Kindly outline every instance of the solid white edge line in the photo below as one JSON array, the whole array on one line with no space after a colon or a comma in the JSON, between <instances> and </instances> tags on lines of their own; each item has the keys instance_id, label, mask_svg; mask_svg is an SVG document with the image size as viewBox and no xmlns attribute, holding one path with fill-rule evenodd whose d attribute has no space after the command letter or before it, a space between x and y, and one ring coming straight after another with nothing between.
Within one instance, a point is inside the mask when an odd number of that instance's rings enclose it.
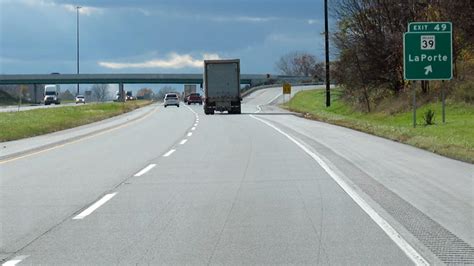
<instances>
[{"instance_id":1,"label":"solid white edge line","mask_svg":"<svg viewBox=\"0 0 474 266\"><path fill-rule=\"evenodd\" d=\"M186 135L189 137L193 135L192 134L194 133L190 132Z\"/></svg>"},{"instance_id":2,"label":"solid white edge line","mask_svg":"<svg viewBox=\"0 0 474 266\"><path fill-rule=\"evenodd\" d=\"M187 139L183 139L180 143L180 145L182 145L186 143L187 141Z\"/></svg>"},{"instance_id":3,"label":"solid white edge line","mask_svg":"<svg viewBox=\"0 0 474 266\"><path fill-rule=\"evenodd\" d=\"M193 132L196 128L197 127L192 127L191 129Z\"/></svg>"},{"instance_id":4,"label":"solid white edge line","mask_svg":"<svg viewBox=\"0 0 474 266\"><path fill-rule=\"evenodd\" d=\"M106 194L106 195L86 209L79 214L74 217L73 219L82 219L89 215L104 204L112 198L118 193L116 192L114 193Z\"/></svg>"},{"instance_id":5,"label":"solid white edge line","mask_svg":"<svg viewBox=\"0 0 474 266\"><path fill-rule=\"evenodd\" d=\"M2 266L13 266L17 264L29 256L27 255L20 255L22 256L17 256L3 263Z\"/></svg>"},{"instance_id":6,"label":"solid white edge line","mask_svg":"<svg viewBox=\"0 0 474 266\"><path fill-rule=\"evenodd\" d=\"M272 103L272 102L279 98L282 94L281 93L279 94L271 100L265 104L268 105Z\"/></svg>"},{"instance_id":7,"label":"solid white edge line","mask_svg":"<svg viewBox=\"0 0 474 266\"><path fill-rule=\"evenodd\" d=\"M363 199L342 179L318 156L307 148L297 140L269 122L251 115L249 116L261 122L274 129L294 143L317 162L331 177L369 216L386 234L416 265L430 265L404 238Z\"/></svg>"},{"instance_id":8,"label":"solid white edge line","mask_svg":"<svg viewBox=\"0 0 474 266\"><path fill-rule=\"evenodd\" d=\"M134 175L136 177L138 177L144 174L156 166L156 164L151 164L149 165Z\"/></svg>"},{"instance_id":9,"label":"solid white edge line","mask_svg":"<svg viewBox=\"0 0 474 266\"><path fill-rule=\"evenodd\" d=\"M198 115L194 110L191 110L193 109L188 106L186 104L185 107L189 109L192 113L194 113L195 116L199 116Z\"/></svg>"},{"instance_id":10,"label":"solid white edge line","mask_svg":"<svg viewBox=\"0 0 474 266\"><path fill-rule=\"evenodd\" d=\"M164 154L163 157L168 157L169 156L176 151L175 149L171 149L171 150Z\"/></svg>"}]
</instances>

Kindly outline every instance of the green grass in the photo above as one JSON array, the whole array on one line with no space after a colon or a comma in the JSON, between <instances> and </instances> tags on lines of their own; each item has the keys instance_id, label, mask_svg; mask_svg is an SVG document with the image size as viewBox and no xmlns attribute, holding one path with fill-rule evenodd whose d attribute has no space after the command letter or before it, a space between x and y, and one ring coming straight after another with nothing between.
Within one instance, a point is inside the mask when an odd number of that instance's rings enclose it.
<instances>
[{"instance_id":1,"label":"green grass","mask_svg":"<svg viewBox=\"0 0 474 266\"><path fill-rule=\"evenodd\" d=\"M297 112L304 113L307 118L318 120L350 128L401 142L434 152L449 157L468 162L474 163L474 105L458 103L448 103L446 107L446 124L442 124L441 109L441 103L435 103L427 104L417 109L417 128L413 128L412 111L404 112L391 115L383 112L367 113L357 111L339 99L339 94L338 90L333 90L331 107L325 108L325 92L320 90L312 90L299 92L290 102L283 106L288 109ZM423 115L429 108L435 112L435 125L424 126Z\"/></svg>"},{"instance_id":2,"label":"green grass","mask_svg":"<svg viewBox=\"0 0 474 266\"><path fill-rule=\"evenodd\" d=\"M146 105L152 102L148 101L131 101L124 104L120 103L106 103L77 106L69 106L54 108L37 109L18 112L10 112L0 113L0 142L8 141L40 135L66 129L71 128L109 118L138 108Z\"/></svg>"}]
</instances>

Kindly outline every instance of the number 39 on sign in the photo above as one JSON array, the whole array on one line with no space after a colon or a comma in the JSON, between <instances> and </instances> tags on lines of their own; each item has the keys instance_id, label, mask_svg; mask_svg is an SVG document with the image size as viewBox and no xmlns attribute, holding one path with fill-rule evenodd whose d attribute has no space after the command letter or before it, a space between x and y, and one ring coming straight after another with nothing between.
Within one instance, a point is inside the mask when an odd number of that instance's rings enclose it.
<instances>
[{"instance_id":1,"label":"number 39 on sign","mask_svg":"<svg viewBox=\"0 0 474 266\"><path fill-rule=\"evenodd\" d=\"M420 46L421 44L421 50L434 50L436 49L436 45L435 36L433 35L421 35L421 41Z\"/></svg>"}]
</instances>

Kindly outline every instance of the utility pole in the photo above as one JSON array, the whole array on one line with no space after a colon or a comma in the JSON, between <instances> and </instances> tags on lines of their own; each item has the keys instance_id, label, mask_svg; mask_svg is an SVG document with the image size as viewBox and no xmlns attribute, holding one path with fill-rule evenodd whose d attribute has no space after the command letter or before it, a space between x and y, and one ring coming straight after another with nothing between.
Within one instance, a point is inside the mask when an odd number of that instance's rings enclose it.
<instances>
[{"instance_id":1,"label":"utility pole","mask_svg":"<svg viewBox=\"0 0 474 266\"><path fill-rule=\"evenodd\" d=\"M77 16L76 15L77 21L76 33L77 45L77 74L79 74L79 9L81 9L81 6L76 6L76 10ZM79 82L77 85L77 91L76 96L79 95Z\"/></svg>"},{"instance_id":2,"label":"utility pole","mask_svg":"<svg viewBox=\"0 0 474 266\"><path fill-rule=\"evenodd\" d=\"M324 0L325 16L325 63L326 71L325 69L326 75L326 107L329 107L331 102L330 95L330 76L329 55L329 34L328 29L329 31L328 20L328 0Z\"/></svg>"}]
</instances>

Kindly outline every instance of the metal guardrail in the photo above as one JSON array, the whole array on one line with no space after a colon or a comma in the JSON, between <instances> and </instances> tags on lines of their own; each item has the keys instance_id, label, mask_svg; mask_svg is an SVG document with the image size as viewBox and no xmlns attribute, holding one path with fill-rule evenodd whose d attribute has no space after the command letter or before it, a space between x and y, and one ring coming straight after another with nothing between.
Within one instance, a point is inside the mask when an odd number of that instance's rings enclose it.
<instances>
[{"instance_id":1,"label":"metal guardrail","mask_svg":"<svg viewBox=\"0 0 474 266\"><path fill-rule=\"evenodd\" d=\"M257 86L249 89L243 92L242 92L241 96L242 98L245 97L258 90L269 88L281 87L284 85L282 84L273 84L269 85ZM324 82L317 82L313 83L289 83L293 86L311 86L324 85Z\"/></svg>"}]
</instances>

